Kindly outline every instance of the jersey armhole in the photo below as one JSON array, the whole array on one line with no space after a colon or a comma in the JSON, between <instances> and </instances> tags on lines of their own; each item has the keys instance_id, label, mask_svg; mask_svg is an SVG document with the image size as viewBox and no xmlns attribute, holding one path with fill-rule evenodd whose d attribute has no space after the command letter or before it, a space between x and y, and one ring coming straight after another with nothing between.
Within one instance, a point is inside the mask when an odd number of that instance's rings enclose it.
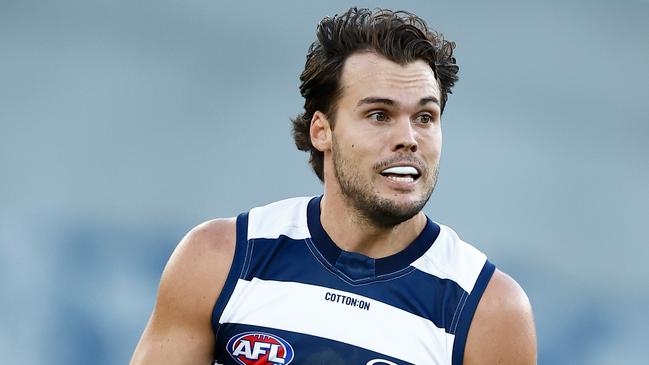
<instances>
[{"instance_id":1,"label":"jersey armhole","mask_svg":"<svg viewBox=\"0 0 649 365\"><path fill-rule=\"evenodd\" d=\"M463 365L463 360L466 342L470 326L479 302L482 295L495 270L495 265L487 260L484 265L465 304L458 321L452 352L452 365Z\"/></svg>"},{"instance_id":2,"label":"jersey armhole","mask_svg":"<svg viewBox=\"0 0 649 365\"><path fill-rule=\"evenodd\" d=\"M212 313L211 322L215 337L218 333L219 327L219 320L233 292L238 280L242 274L242 269L245 262L248 243L247 237L248 233L248 212L237 215L236 223L236 238L234 254L230 269L222 289L215 303Z\"/></svg>"}]
</instances>

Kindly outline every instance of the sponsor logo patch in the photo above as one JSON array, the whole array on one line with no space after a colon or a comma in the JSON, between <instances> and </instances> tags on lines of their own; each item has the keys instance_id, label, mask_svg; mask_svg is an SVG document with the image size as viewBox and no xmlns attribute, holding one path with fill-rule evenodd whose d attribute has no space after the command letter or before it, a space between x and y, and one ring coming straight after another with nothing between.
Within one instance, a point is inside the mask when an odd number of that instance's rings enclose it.
<instances>
[{"instance_id":1,"label":"sponsor logo patch","mask_svg":"<svg viewBox=\"0 0 649 365\"><path fill-rule=\"evenodd\" d=\"M243 365L287 365L293 360L294 354L292 347L287 341L278 336L261 332L246 332L232 337L228 342L226 346L227 350L234 360Z\"/></svg>"}]
</instances>

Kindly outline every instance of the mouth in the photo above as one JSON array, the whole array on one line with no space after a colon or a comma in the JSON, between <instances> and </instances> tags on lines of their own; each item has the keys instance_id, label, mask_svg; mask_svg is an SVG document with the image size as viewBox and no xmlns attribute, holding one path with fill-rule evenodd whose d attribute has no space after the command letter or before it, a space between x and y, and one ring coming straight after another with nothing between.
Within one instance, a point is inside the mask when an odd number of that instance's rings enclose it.
<instances>
[{"instance_id":1,"label":"mouth","mask_svg":"<svg viewBox=\"0 0 649 365\"><path fill-rule=\"evenodd\" d=\"M385 169L380 172L381 175L393 181L401 183L412 183L416 181L420 178L421 174L418 169L412 166L406 165L397 165Z\"/></svg>"}]
</instances>

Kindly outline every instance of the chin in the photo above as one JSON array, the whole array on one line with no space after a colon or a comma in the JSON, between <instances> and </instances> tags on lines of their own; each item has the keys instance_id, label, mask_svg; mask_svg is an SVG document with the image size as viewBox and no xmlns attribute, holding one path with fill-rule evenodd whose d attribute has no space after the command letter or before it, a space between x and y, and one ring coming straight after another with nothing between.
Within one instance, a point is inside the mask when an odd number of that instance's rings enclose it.
<instances>
[{"instance_id":1,"label":"chin","mask_svg":"<svg viewBox=\"0 0 649 365\"><path fill-rule=\"evenodd\" d=\"M384 227L388 228L396 226L410 219L419 213L428 201L428 197L420 197L420 199L408 199L404 201L376 197L370 206L366 206L362 211L367 218L376 225L380 227Z\"/></svg>"}]
</instances>

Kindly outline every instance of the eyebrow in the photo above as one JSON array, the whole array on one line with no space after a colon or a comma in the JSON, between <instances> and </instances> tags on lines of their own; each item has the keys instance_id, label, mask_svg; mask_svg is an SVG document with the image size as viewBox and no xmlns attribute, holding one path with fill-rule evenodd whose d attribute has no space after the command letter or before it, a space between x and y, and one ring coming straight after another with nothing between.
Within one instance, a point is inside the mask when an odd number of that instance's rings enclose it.
<instances>
[{"instance_id":1,"label":"eyebrow","mask_svg":"<svg viewBox=\"0 0 649 365\"><path fill-rule=\"evenodd\" d=\"M367 97L359 100L356 106L359 107L363 105L372 104L383 104L392 106L398 104L397 102L393 100L388 98L374 97ZM421 99L420 100L418 105L423 106L429 103L434 103L440 106L439 100L434 96L428 96Z\"/></svg>"}]
</instances>

